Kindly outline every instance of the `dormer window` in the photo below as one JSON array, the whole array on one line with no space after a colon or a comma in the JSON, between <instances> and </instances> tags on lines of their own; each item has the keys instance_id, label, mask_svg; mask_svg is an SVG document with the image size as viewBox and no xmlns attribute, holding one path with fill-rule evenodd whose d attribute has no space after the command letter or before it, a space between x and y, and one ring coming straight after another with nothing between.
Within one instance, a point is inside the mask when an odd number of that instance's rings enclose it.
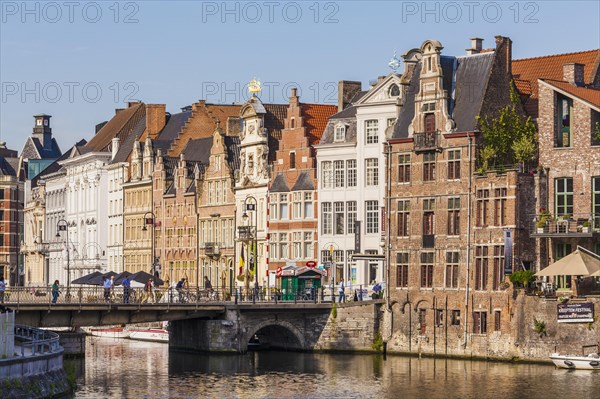
<instances>
[{"instance_id":1,"label":"dormer window","mask_svg":"<svg viewBox=\"0 0 600 399\"><path fill-rule=\"evenodd\" d=\"M400 90L398 85L394 84L392 84L389 89L389 96L392 97L398 97L400 94Z\"/></svg>"},{"instance_id":2,"label":"dormer window","mask_svg":"<svg viewBox=\"0 0 600 399\"><path fill-rule=\"evenodd\" d=\"M335 127L335 130L334 141L338 142L339 141L343 141L345 140L346 126L341 124Z\"/></svg>"}]
</instances>

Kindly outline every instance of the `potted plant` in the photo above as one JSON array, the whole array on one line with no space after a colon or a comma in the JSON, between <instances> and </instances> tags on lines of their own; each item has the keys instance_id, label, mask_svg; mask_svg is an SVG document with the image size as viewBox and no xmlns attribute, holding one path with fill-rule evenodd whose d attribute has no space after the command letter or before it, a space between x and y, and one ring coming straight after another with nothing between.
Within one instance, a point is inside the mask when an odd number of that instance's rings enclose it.
<instances>
[{"instance_id":1,"label":"potted plant","mask_svg":"<svg viewBox=\"0 0 600 399\"><path fill-rule=\"evenodd\" d=\"M547 223L551 218L550 214L546 209L542 207L539 212L536 219L537 219L536 223L537 233L539 234L544 233Z\"/></svg>"},{"instance_id":2,"label":"potted plant","mask_svg":"<svg viewBox=\"0 0 600 399\"><path fill-rule=\"evenodd\" d=\"M591 225L589 221L584 221L581 226L582 230L581 228L582 233L589 233L590 228L590 224Z\"/></svg>"}]
</instances>

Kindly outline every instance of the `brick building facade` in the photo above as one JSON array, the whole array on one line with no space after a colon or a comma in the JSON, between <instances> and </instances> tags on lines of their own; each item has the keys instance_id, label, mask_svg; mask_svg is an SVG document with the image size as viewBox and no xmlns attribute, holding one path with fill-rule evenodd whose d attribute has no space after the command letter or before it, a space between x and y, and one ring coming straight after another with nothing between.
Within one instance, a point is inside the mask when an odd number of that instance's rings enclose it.
<instances>
[{"instance_id":1,"label":"brick building facade","mask_svg":"<svg viewBox=\"0 0 600 399\"><path fill-rule=\"evenodd\" d=\"M442 45L436 41L425 41L421 47L419 60L405 66L405 99L391 140L390 169L390 296L394 321L392 347L408 351L415 339L426 347L439 338L448 347L458 350L460 345L488 338L490 333L501 334L510 327L510 304L505 275L536 260L526 223L522 223L522 216L532 211L533 177L517 170L483 171L476 173L479 148L483 142L476 117L495 116L500 109L508 104L511 81L511 40L498 35L494 51L481 52L481 39L475 39L468 56L454 57L441 55Z\"/></svg>"}]
</instances>

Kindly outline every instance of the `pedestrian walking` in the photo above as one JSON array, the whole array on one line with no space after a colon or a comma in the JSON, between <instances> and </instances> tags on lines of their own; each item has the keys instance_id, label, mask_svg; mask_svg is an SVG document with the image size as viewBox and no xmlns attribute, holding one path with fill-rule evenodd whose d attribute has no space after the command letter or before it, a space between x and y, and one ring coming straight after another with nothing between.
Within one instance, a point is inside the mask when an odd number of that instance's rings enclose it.
<instances>
[{"instance_id":1,"label":"pedestrian walking","mask_svg":"<svg viewBox=\"0 0 600 399\"><path fill-rule=\"evenodd\" d=\"M4 303L4 298L6 286L3 276L0 276L0 303Z\"/></svg>"},{"instance_id":2,"label":"pedestrian walking","mask_svg":"<svg viewBox=\"0 0 600 399\"><path fill-rule=\"evenodd\" d=\"M345 290L343 281L341 281L338 290L339 294L339 298L338 302L340 303L345 302L345 294L344 290Z\"/></svg>"},{"instance_id":3,"label":"pedestrian walking","mask_svg":"<svg viewBox=\"0 0 600 399\"><path fill-rule=\"evenodd\" d=\"M110 303L110 297L112 285L112 283L110 279L106 277L103 278L104 297L105 303Z\"/></svg>"},{"instance_id":4,"label":"pedestrian walking","mask_svg":"<svg viewBox=\"0 0 600 399\"><path fill-rule=\"evenodd\" d=\"M125 304L129 304L130 299L131 281L127 275L123 281L122 280L123 292L123 299Z\"/></svg>"},{"instance_id":5,"label":"pedestrian walking","mask_svg":"<svg viewBox=\"0 0 600 399\"><path fill-rule=\"evenodd\" d=\"M184 278L182 278L177 284L175 288L178 293L178 299L180 303L183 303L185 300L183 293L183 291L186 279Z\"/></svg>"},{"instance_id":6,"label":"pedestrian walking","mask_svg":"<svg viewBox=\"0 0 600 399\"><path fill-rule=\"evenodd\" d=\"M60 293L59 288L60 288L59 284L59 280L55 280L54 284L51 287L52 299L52 303L55 304L56 304Z\"/></svg>"}]
</instances>

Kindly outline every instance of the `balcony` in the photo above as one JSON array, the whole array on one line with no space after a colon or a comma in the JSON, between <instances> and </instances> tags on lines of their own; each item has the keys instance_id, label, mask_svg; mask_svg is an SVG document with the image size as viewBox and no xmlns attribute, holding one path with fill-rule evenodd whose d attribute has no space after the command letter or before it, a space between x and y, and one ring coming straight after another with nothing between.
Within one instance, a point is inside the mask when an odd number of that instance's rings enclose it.
<instances>
[{"instance_id":1,"label":"balcony","mask_svg":"<svg viewBox=\"0 0 600 399\"><path fill-rule=\"evenodd\" d=\"M421 133L414 133L413 135L414 145L414 149L416 152L421 151L430 151L439 149L439 132L423 132Z\"/></svg>"},{"instance_id":2,"label":"balcony","mask_svg":"<svg viewBox=\"0 0 600 399\"><path fill-rule=\"evenodd\" d=\"M206 255L212 258L219 258L221 254L221 247L219 243L212 242L208 242L204 244L204 250Z\"/></svg>"},{"instance_id":3,"label":"balcony","mask_svg":"<svg viewBox=\"0 0 600 399\"><path fill-rule=\"evenodd\" d=\"M253 226L239 226L238 229L238 240L244 242L248 242L254 240L255 236L255 227Z\"/></svg>"},{"instance_id":4,"label":"balcony","mask_svg":"<svg viewBox=\"0 0 600 399\"><path fill-rule=\"evenodd\" d=\"M542 238L547 237L579 237L583 238L590 237L600 237L600 215L594 215L577 214L570 216L561 216L555 217L551 215L540 216L540 215L531 216L530 226L529 230L532 237Z\"/></svg>"}]
</instances>

